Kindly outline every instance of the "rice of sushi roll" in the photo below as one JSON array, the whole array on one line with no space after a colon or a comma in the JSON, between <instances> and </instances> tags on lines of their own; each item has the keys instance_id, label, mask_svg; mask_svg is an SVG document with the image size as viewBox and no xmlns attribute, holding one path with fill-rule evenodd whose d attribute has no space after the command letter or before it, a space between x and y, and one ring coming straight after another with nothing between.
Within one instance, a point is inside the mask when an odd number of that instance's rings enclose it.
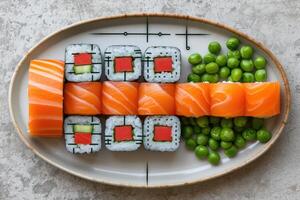
<instances>
[{"instance_id":1,"label":"rice of sushi roll","mask_svg":"<svg viewBox=\"0 0 300 200\"><path fill-rule=\"evenodd\" d=\"M140 146L142 142L142 125L141 121L139 117L134 115L130 115L132 116L113 116L109 117L106 121L105 136L105 142L106 148L110 150L111 151L133 151L137 150Z\"/></svg>"},{"instance_id":2,"label":"rice of sushi roll","mask_svg":"<svg viewBox=\"0 0 300 200\"><path fill-rule=\"evenodd\" d=\"M67 47L65 53L65 76L67 81L76 82L95 81L100 80L101 75L102 71L102 61L100 48L95 44L72 44Z\"/></svg>"},{"instance_id":3,"label":"rice of sushi roll","mask_svg":"<svg viewBox=\"0 0 300 200\"><path fill-rule=\"evenodd\" d=\"M144 131L144 136L143 141L145 149L153 151L170 152L177 150L180 144L181 127L179 118L175 116L149 116L145 118L143 129Z\"/></svg>"},{"instance_id":4,"label":"rice of sushi roll","mask_svg":"<svg viewBox=\"0 0 300 200\"><path fill-rule=\"evenodd\" d=\"M130 45L113 45L108 47L105 51L104 55L105 55L104 61L105 69L105 73L108 80L115 81L130 81L137 80L141 76L142 66L142 56L140 48L136 46Z\"/></svg>"},{"instance_id":5,"label":"rice of sushi roll","mask_svg":"<svg viewBox=\"0 0 300 200\"><path fill-rule=\"evenodd\" d=\"M67 116L64 122L64 126L66 146L67 150L72 153L76 154L91 153L99 151L101 148L101 124L99 118L98 118L94 116Z\"/></svg>"},{"instance_id":6,"label":"rice of sushi roll","mask_svg":"<svg viewBox=\"0 0 300 200\"><path fill-rule=\"evenodd\" d=\"M150 47L146 49L144 56L144 77L147 82L175 82L179 80L180 79L181 63L181 54L179 49L175 47L159 46L153 46L155 47Z\"/></svg>"}]
</instances>

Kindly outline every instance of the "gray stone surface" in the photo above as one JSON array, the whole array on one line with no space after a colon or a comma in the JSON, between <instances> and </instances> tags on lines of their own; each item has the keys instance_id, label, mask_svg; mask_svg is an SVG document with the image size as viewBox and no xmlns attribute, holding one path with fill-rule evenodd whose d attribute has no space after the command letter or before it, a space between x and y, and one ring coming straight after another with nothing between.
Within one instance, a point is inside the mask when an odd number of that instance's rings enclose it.
<instances>
[{"instance_id":1,"label":"gray stone surface","mask_svg":"<svg viewBox=\"0 0 300 200\"><path fill-rule=\"evenodd\" d=\"M232 0L228 1L220 0L215 1L177 0L170 1L164 0L125 0L121 1L111 0L91 0L87 1L75 0L60 1L56 0L0 0L0 64L2 72L0 76L0 168L0 199L126 199L225 199L300 199L300 138L298 130L300 126L300 77L300 67L298 63L300 59L300 0ZM232 26L248 34L262 42L278 56L285 68L291 85L293 104L289 122L282 136L273 148L256 161L242 169L223 177L200 184L166 189L133 189L109 186L86 181L68 174L51 166L37 157L20 141L12 124L8 112L7 91L14 68L26 51L47 35L65 26L81 20L99 16L104 16L129 12L166 12L186 14L212 19Z\"/></svg>"}]
</instances>

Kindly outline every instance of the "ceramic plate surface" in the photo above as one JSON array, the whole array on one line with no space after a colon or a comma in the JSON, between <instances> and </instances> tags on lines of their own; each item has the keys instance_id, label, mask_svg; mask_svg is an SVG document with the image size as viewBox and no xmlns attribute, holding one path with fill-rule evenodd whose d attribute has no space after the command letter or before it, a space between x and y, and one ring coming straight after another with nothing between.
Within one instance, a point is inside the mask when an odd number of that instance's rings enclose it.
<instances>
[{"instance_id":1,"label":"ceramic plate surface","mask_svg":"<svg viewBox=\"0 0 300 200\"><path fill-rule=\"evenodd\" d=\"M287 120L290 106L290 90L285 74L280 64L271 52L257 42L242 33L223 25L203 19L184 16L161 14L133 14L129 15L94 19L76 24L59 31L46 38L31 50L27 54L18 65L13 76L10 87L9 99L11 116L21 138L27 146L43 159L55 166L77 176L94 181L110 184L137 187L159 187L179 185L203 181L228 173L245 165L261 155L278 139ZM148 152L141 148L135 152L111 152L103 148L100 152L90 155L74 155L66 151L63 138L55 139L36 139L30 138L27 132L28 112L28 99L27 95L28 69L30 60L38 58L57 59L64 60L64 52L67 45L74 43L93 43L98 44L102 52L110 45L138 45L144 51L147 47L155 45L175 46L181 50L183 63L181 81L185 81L187 75L190 71L190 66L187 61L187 56L193 52L207 53L208 43L213 40L219 41L225 50L225 42L228 37L233 35L239 37L244 44L249 44L255 48L255 52L266 57L268 61L268 68L269 80L278 80L281 84L281 115L267 120L267 127L273 134L271 141L263 145L257 142L250 144L233 159L228 159L222 155L222 163L218 166L212 166L206 161L199 161L192 152L186 150L183 142L177 152L169 153Z\"/></svg>"}]
</instances>

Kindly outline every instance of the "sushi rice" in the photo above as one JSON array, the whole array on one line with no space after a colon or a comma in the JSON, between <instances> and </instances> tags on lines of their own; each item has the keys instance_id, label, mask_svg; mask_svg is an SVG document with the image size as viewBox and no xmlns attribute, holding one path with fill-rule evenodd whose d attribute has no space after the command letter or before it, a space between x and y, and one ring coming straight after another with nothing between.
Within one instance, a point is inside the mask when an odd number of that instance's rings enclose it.
<instances>
[{"instance_id":1,"label":"sushi rice","mask_svg":"<svg viewBox=\"0 0 300 200\"><path fill-rule=\"evenodd\" d=\"M180 144L181 127L179 118L175 116L149 116L145 118L144 123L143 129L144 131L144 136L143 141L145 149L153 151L157 151L166 152L164 151L172 152L178 149ZM170 142L163 142L155 141L153 140L154 136L154 128L156 125L163 126L167 126L172 127L172 141Z\"/></svg>"},{"instance_id":2,"label":"sushi rice","mask_svg":"<svg viewBox=\"0 0 300 200\"><path fill-rule=\"evenodd\" d=\"M100 79L102 72L102 63L101 52L99 46L95 44L72 44L67 47L65 53L65 64L66 62L65 69L65 76L67 81L76 82L95 81L100 80ZM74 71L74 54L76 54L77 53L91 53L92 55L92 73L75 74Z\"/></svg>"},{"instance_id":3,"label":"sushi rice","mask_svg":"<svg viewBox=\"0 0 300 200\"><path fill-rule=\"evenodd\" d=\"M139 117L134 115L130 115L132 116L111 116L106 120L105 137L105 147L111 151L134 151L138 149L141 145L142 141L142 125L141 121ZM119 141L121 142L114 141L114 130L116 126L122 126L124 125L130 125L132 126L133 136L133 140L131 141Z\"/></svg>"},{"instance_id":4,"label":"sushi rice","mask_svg":"<svg viewBox=\"0 0 300 200\"><path fill-rule=\"evenodd\" d=\"M66 147L69 152L77 154L90 153L99 151L101 148L101 123L98 117L92 116L69 116L65 118L64 125ZM77 125L91 125L93 126L93 130L91 138L91 143L93 144L75 144L75 135L73 126L76 124Z\"/></svg>"},{"instance_id":5,"label":"sushi rice","mask_svg":"<svg viewBox=\"0 0 300 200\"><path fill-rule=\"evenodd\" d=\"M105 74L108 80L115 81L131 81L139 79L141 75L142 69L142 56L140 48L136 46L130 45L113 45L108 47L105 51L104 55L105 55L104 61L105 69ZM133 59L133 71L131 72L115 72L114 61L116 57L132 57Z\"/></svg>"},{"instance_id":6,"label":"sushi rice","mask_svg":"<svg viewBox=\"0 0 300 200\"><path fill-rule=\"evenodd\" d=\"M162 82L160 83L174 82L178 81L180 79L181 63L181 54L179 49L175 47L161 46L154 46L146 49L144 56L144 77L147 82ZM154 70L154 59L158 57L172 57L172 68L173 68L172 72L166 72L156 73Z\"/></svg>"}]
</instances>

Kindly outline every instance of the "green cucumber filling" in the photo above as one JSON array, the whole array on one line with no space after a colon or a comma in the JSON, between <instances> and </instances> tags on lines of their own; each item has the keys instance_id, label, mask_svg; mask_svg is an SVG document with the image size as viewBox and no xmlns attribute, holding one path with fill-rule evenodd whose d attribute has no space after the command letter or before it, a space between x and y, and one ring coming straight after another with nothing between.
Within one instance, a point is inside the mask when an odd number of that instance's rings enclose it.
<instances>
[{"instance_id":1,"label":"green cucumber filling","mask_svg":"<svg viewBox=\"0 0 300 200\"><path fill-rule=\"evenodd\" d=\"M91 73L92 71L92 65L82 65L78 66L74 66L73 68L75 73L76 74Z\"/></svg>"},{"instance_id":2,"label":"green cucumber filling","mask_svg":"<svg viewBox=\"0 0 300 200\"><path fill-rule=\"evenodd\" d=\"M73 126L74 132L87 133L92 133L93 129L93 126L91 125L75 125Z\"/></svg>"}]
</instances>

